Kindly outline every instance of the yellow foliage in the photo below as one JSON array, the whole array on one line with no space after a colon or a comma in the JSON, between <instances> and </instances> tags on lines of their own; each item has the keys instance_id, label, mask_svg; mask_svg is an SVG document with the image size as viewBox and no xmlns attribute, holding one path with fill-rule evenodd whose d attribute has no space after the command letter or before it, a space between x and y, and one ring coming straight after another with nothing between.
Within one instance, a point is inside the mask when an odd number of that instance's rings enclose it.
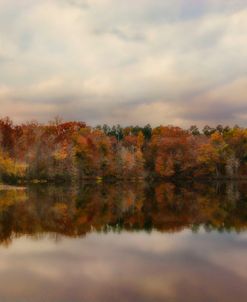
<instances>
[{"instance_id":1,"label":"yellow foliage","mask_svg":"<svg viewBox=\"0 0 247 302\"><path fill-rule=\"evenodd\" d=\"M6 155L0 150L0 175L3 174L11 176L23 177L25 174L25 170L26 172L27 165L22 163L17 163L13 161L10 157Z\"/></svg>"},{"instance_id":2,"label":"yellow foliage","mask_svg":"<svg viewBox=\"0 0 247 302\"><path fill-rule=\"evenodd\" d=\"M67 152L65 151L67 150L61 149L60 150L56 150L53 155L56 160L60 161L65 160L68 156Z\"/></svg>"},{"instance_id":3,"label":"yellow foliage","mask_svg":"<svg viewBox=\"0 0 247 302\"><path fill-rule=\"evenodd\" d=\"M137 144L138 148L141 148L143 146L144 142L144 136L142 132L140 131L139 131L137 139Z\"/></svg>"}]
</instances>

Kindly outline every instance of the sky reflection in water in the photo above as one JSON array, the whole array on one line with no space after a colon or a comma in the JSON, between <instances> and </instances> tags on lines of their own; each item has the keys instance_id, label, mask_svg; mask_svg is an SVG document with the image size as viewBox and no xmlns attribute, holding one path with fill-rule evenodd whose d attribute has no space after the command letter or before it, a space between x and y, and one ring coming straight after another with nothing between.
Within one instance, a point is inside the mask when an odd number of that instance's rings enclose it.
<instances>
[{"instance_id":1,"label":"sky reflection in water","mask_svg":"<svg viewBox=\"0 0 247 302\"><path fill-rule=\"evenodd\" d=\"M0 300L4 302L41 301L66 302L89 301L191 301L246 301L247 295L246 283L247 279L247 235L245 221L247 216L244 187L208 187L196 192L193 188L179 188L167 186L165 189L133 186L119 194L120 188L82 188L87 197L82 200L82 190L74 191L50 188L32 188L24 192L1 192L0 231L2 243L0 247ZM98 209L98 198L104 196L112 205L106 211L103 198ZM141 229L141 225L146 225L147 214L149 223L152 227L146 231ZM117 207L113 207L116 196L121 196ZM71 197L70 202L66 201L66 191ZM177 228L175 224L175 216L178 220ZM138 204L142 195L142 205ZM224 230L221 225L229 225ZM91 228L84 227L91 223ZM189 196L193 203L189 203ZM219 198L221 203L216 204ZM229 231L231 221L232 227Z\"/></svg>"}]
</instances>

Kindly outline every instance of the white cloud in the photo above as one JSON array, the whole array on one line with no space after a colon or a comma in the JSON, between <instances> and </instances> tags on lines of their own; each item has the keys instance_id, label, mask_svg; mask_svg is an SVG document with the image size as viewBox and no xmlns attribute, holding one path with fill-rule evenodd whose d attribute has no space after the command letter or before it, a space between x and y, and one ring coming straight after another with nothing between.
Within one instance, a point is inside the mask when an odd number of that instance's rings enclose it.
<instances>
[{"instance_id":1,"label":"white cloud","mask_svg":"<svg viewBox=\"0 0 247 302\"><path fill-rule=\"evenodd\" d=\"M136 2L131 1L95 0L88 1L72 0L14 1L1 1L0 2L0 82L5 91L0 93L1 115L8 115L19 121L29 118L35 118L44 121L58 114L66 118L83 120L95 124L100 122L149 123L155 125L168 122L186 126L194 121L205 122L217 122L217 113L221 122L237 123L240 115L247 114L247 106L243 103L247 92L242 84L241 90L233 86L245 76L247 65L247 43L245 37L247 25L247 9L245 1L239 0L232 2L205 0L198 2L190 0L191 10L185 0L177 0L172 2L144 0ZM228 101L214 95L217 90L222 96L227 93ZM241 106L232 106L241 97ZM223 104L224 110L220 110Z\"/></svg>"}]
</instances>

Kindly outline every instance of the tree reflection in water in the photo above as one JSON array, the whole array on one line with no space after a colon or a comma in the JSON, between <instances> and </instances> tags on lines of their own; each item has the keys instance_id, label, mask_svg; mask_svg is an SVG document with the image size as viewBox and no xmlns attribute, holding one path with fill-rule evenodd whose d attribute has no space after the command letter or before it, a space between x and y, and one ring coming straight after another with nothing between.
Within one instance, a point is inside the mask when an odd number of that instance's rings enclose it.
<instances>
[{"instance_id":1,"label":"tree reflection in water","mask_svg":"<svg viewBox=\"0 0 247 302\"><path fill-rule=\"evenodd\" d=\"M135 231L144 230L148 232L155 230L162 232L177 232L187 228L196 232L201 225L207 231L216 230L221 232L242 231L247 229L247 191L246 184L229 182L221 184L193 184L183 185L168 183L161 183L149 185L145 183L96 184L86 184L80 187L45 186L32 186L22 190L0 190L0 240L2 244L9 244L15 238L24 235L40 236L45 233L54 234L54 238L64 235L73 237L82 236L93 231L102 232L120 232L124 230Z\"/></svg>"}]
</instances>

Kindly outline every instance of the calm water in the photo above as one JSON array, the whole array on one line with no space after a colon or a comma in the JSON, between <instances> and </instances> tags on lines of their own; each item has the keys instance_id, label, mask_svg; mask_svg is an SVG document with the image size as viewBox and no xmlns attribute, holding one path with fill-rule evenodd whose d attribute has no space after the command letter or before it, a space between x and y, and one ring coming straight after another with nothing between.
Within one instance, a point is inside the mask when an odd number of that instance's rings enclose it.
<instances>
[{"instance_id":1,"label":"calm water","mask_svg":"<svg viewBox=\"0 0 247 302\"><path fill-rule=\"evenodd\" d=\"M41 302L113 301L122 302L169 301L180 302L247 301L247 183L229 183L205 185L200 184L188 185L158 184L151 186L144 184L128 184L110 185L96 184L77 187L34 186L23 190L5 190L0 192L0 302Z\"/></svg>"}]
</instances>

